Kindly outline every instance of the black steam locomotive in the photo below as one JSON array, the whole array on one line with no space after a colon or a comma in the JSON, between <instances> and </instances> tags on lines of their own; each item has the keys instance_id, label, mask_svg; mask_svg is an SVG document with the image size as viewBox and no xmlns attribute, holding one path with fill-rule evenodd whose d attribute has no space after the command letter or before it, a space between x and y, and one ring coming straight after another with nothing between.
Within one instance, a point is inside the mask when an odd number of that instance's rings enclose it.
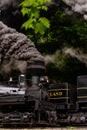
<instances>
[{"instance_id":1,"label":"black steam locomotive","mask_svg":"<svg viewBox=\"0 0 87 130\"><path fill-rule=\"evenodd\" d=\"M13 84L12 78L10 78L8 85L2 84L0 84L0 125L4 125L2 126L8 125L8 124L13 126L16 125L22 125L38 126L45 125L49 126L68 125L86 125L87 123L87 76L78 76L77 80L77 84L76 86L70 85L67 83L54 83L52 84L48 83L48 81L47 77L43 76L39 78L38 76L33 76L31 85L28 85L26 81L25 75L20 75L19 77L18 84Z\"/></svg>"}]
</instances>

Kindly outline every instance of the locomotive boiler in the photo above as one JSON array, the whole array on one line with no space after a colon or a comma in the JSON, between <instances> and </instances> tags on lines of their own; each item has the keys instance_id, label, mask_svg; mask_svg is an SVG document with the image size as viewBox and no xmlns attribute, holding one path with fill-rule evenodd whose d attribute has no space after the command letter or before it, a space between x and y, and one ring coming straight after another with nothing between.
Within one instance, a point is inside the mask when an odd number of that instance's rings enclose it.
<instances>
[{"instance_id":1,"label":"locomotive boiler","mask_svg":"<svg viewBox=\"0 0 87 130\"><path fill-rule=\"evenodd\" d=\"M28 125L32 126L42 125L53 125L51 122L53 119L54 121L54 126L57 120L56 113L56 109L52 103L48 101L48 93L47 82L44 82L42 77L42 81L40 81L38 76L33 76L32 79L32 85L29 86L26 81L25 75L21 75L20 74L19 79L17 84L13 84L12 78L10 78L10 81L7 86L7 84L0 84L0 125L3 126L7 126L8 124L13 126L16 125L23 125L21 126ZM52 118L52 119L50 118L51 116ZM54 115L53 113L54 111Z\"/></svg>"}]
</instances>

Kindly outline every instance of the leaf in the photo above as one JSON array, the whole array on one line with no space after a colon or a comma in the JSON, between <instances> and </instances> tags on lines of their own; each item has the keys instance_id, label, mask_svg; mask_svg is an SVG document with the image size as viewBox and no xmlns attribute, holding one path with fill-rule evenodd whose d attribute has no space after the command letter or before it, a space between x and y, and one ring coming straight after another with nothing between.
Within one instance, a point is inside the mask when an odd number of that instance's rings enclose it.
<instances>
[{"instance_id":1,"label":"leaf","mask_svg":"<svg viewBox=\"0 0 87 130\"><path fill-rule=\"evenodd\" d=\"M29 15L29 9L27 8L23 8L22 7L21 12L23 15L24 17L26 14Z\"/></svg>"},{"instance_id":2,"label":"leaf","mask_svg":"<svg viewBox=\"0 0 87 130\"><path fill-rule=\"evenodd\" d=\"M31 19L29 19L25 22L24 23L22 26L22 28L26 28L24 29L26 30L30 28L34 29L33 22L35 22L35 19L29 18Z\"/></svg>"},{"instance_id":3,"label":"leaf","mask_svg":"<svg viewBox=\"0 0 87 130\"><path fill-rule=\"evenodd\" d=\"M26 0L29 1L29 5L32 6L36 3L35 0Z\"/></svg>"},{"instance_id":4,"label":"leaf","mask_svg":"<svg viewBox=\"0 0 87 130\"><path fill-rule=\"evenodd\" d=\"M50 27L50 24L48 19L44 17L40 17L40 11L43 10L47 11L48 7L44 4L47 2L49 2L52 0L23 0L23 2L19 5L22 7L21 11L23 15L23 16L27 15L28 19L22 26L22 28L25 28L25 30L32 28L35 32L36 33L44 34L46 30L46 29Z\"/></svg>"},{"instance_id":5,"label":"leaf","mask_svg":"<svg viewBox=\"0 0 87 130\"><path fill-rule=\"evenodd\" d=\"M19 6L26 7L27 7L31 6L35 4L35 0L23 0L23 2L21 2Z\"/></svg>"},{"instance_id":6,"label":"leaf","mask_svg":"<svg viewBox=\"0 0 87 130\"><path fill-rule=\"evenodd\" d=\"M19 5L19 6L24 7L26 7L30 5L30 0L23 0ZM32 0L32 1L33 1L34 0Z\"/></svg>"},{"instance_id":7,"label":"leaf","mask_svg":"<svg viewBox=\"0 0 87 130\"><path fill-rule=\"evenodd\" d=\"M44 0L45 3L53 1L51 0Z\"/></svg>"},{"instance_id":8,"label":"leaf","mask_svg":"<svg viewBox=\"0 0 87 130\"><path fill-rule=\"evenodd\" d=\"M37 0L37 1L41 6L44 2L44 0Z\"/></svg>"},{"instance_id":9,"label":"leaf","mask_svg":"<svg viewBox=\"0 0 87 130\"><path fill-rule=\"evenodd\" d=\"M36 7L32 7L31 10L32 16L36 17L34 18L39 18L39 14L40 12Z\"/></svg>"},{"instance_id":10,"label":"leaf","mask_svg":"<svg viewBox=\"0 0 87 130\"><path fill-rule=\"evenodd\" d=\"M49 20L47 18L43 17L42 17L38 20L42 23L43 23L46 28L49 28L50 26Z\"/></svg>"},{"instance_id":11,"label":"leaf","mask_svg":"<svg viewBox=\"0 0 87 130\"><path fill-rule=\"evenodd\" d=\"M48 7L46 6L42 6L42 10L43 10L47 11L48 9Z\"/></svg>"},{"instance_id":12,"label":"leaf","mask_svg":"<svg viewBox=\"0 0 87 130\"><path fill-rule=\"evenodd\" d=\"M43 35L45 33L46 27L41 23L36 23L35 28L35 33L39 33Z\"/></svg>"}]
</instances>

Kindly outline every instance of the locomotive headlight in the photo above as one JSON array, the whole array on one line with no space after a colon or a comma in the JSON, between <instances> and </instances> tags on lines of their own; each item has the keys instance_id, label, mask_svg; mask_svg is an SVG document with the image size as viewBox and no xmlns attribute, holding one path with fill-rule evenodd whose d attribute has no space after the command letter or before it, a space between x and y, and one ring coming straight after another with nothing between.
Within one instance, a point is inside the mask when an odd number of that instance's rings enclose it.
<instances>
[{"instance_id":1,"label":"locomotive headlight","mask_svg":"<svg viewBox=\"0 0 87 130\"><path fill-rule=\"evenodd\" d=\"M9 116L5 116L5 120L8 120L9 118Z\"/></svg>"},{"instance_id":2,"label":"locomotive headlight","mask_svg":"<svg viewBox=\"0 0 87 130\"><path fill-rule=\"evenodd\" d=\"M29 117L27 115L23 115L24 120L25 119Z\"/></svg>"},{"instance_id":3,"label":"locomotive headlight","mask_svg":"<svg viewBox=\"0 0 87 130\"><path fill-rule=\"evenodd\" d=\"M9 80L11 83L13 79L12 78L11 76Z\"/></svg>"},{"instance_id":4,"label":"locomotive headlight","mask_svg":"<svg viewBox=\"0 0 87 130\"><path fill-rule=\"evenodd\" d=\"M41 76L40 78L40 82L45 83L49 83L49 81L48 76Z\"/></svg>"},{"instance_id":5,"label":"locomotive headlight","mask_svg":"<svg viewBox=\"0 0 87 130\"><path fill-rule=\"evenodd\" d=\"M48 76L45 77L47 82L48 84L49 82Z\"/></svg>"}]
</instances>

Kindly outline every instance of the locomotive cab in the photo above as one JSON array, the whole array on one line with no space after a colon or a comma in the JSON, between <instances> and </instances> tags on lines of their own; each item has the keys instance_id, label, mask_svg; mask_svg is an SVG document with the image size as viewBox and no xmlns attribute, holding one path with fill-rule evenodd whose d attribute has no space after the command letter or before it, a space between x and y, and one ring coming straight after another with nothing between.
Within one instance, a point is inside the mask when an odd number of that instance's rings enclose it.
<instances>
[{"instance_id":1,"label":"locomotive cab","mask_svg":"<svg viewBox=\"0 0 87 130\"><path fill-rule=\"evenodd\" d=\"M57 84L50 84L49 87L48 93L49 97L49 101L53 103L56 103L56 106L58 110L63 110L63 111L67 109L68 109L69 97L69 93L68 84L66 83L61 83Z\"/></svg>"}]
</instances>

